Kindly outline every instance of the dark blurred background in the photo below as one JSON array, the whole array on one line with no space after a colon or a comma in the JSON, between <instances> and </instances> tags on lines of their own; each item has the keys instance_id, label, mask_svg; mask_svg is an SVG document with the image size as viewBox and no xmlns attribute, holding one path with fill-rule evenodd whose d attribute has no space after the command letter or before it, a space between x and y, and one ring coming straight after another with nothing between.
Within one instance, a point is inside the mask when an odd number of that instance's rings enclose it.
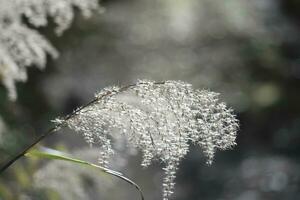
<instances>
[{"instance_id":1,"label":"dark blurred background","mask_svg":"<svg viewBox=\"0 0 300 200\"><path fill-rule=\"evenodd\" d=\"M192 148L189 154L181 164L176 181L174 200L293 200L300 199L300 6L300 1L296 0L166 0L106 0L101 3L106 11L87 20L77 16L71 28L62 36L57 38L50 27L41 30L59 50L61 54L57 61L49 58L47 68L43 72L29 67L29 82L18 84L18 102L9 102L4 87L0 86L0 114L1 118L0 129L0 161L2 163L30 143L40 134L52 126L50 120L69 113L74 109L92 99L95 92L106 86L129 84L139 79L166 80L182 80L193 84L194 88L204 88L221 93L220 98L234 109L240 121L240 129L237 140L237 145L234 149L217 153L213 166L207 166L200 150ZM45 170L45 186L42 191L34 186L37 171L52 163L26 159L21 159L0 176L0 199L71 199L77 196L64 196L54 189L47 190L47 173ZM161 199L161 171L159 163L145 170L139 167L140 155L132 156L125 155L118 157L112 167L123 172L138 183L144 191L147 200ZM83 190L89 199L137 199L137 194L121 182L107 183L108 179L85 174L89 181L83 181L86 186ZM43 144L53 148L59 148L90 160L86 153L77 154L87 146L80 137L69 130L64 130L44 140ZM72 187L67 192L74 192L76 183L69 180ZM63 179L76 176L76 168L73 173ZM101 184L106 185L106 190L99 190ZM54 171L61 169L57 165ZM71 171L71 167L65 169Z\"/></svg>"}]
</instances>

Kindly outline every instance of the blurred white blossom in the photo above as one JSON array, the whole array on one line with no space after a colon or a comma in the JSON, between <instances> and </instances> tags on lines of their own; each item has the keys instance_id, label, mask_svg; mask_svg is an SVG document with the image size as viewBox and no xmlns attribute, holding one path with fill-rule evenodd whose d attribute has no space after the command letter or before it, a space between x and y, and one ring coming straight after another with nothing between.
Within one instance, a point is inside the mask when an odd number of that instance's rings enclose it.
<instances>
[{"instance_id":1,"label":"blurred white blossom","mask_svg":"<svg viewBox=\"0 0 300 200\"><path fill-rule=\"evenodd\" d=\"M73 19L74 15L73 7L76 7L80 10L84 17L90 17L93 11L99 9L98 0L58 0L54 1L50 0L0 0L0 79L9 92L9 97L11 100L15 100L17 96L15 86L15 82L20 81L27 81L26 67L35 66L41 69L45 68L47 55L48 53L54 58L58 57L58 53L54 47L48 42L46 38L37 31L32 28L37 27L46 26L48 23L48 18L51 17L56 25L55 31L57 35L61 35L65 30L69 28Z\"/></svg>"},{"instance_id":2,"label":"blurred white blossom","mask_svg":"<svg viewBox=\"0 0 300 200\"><path fill-rule=\"evenodd\" d=\"M173 193L175 175L180 161L188 152L190 142L199 145L202 149L208 160L209 165L212 162L216 149L226 149L235 145L236 134L238 127L237 121L231 109L226 108L226 105L218 100L216 93L204 90L194 90L190 84L179 81L169 81L158 83L150 81L140 80L137 84L121 88L117 87L113 87L105 88L96 95L96 101L92 104L77 111L75 115L65 120L56 120L59 124L63 123L67 124L70 128L82 133L86 141L90 144L99 144L101 149L100 164L106 166L110 157L114 152L112 148L111 138L117 139L121 136L126 136L129 146L137 148L143 152L143 157L142 166L145 167L149 166L153 160L158 160L165 164L165 177L163 181L163 194L165 200ZM114 131L116 128L119 132Z\"/></svg>"}]
</instances>

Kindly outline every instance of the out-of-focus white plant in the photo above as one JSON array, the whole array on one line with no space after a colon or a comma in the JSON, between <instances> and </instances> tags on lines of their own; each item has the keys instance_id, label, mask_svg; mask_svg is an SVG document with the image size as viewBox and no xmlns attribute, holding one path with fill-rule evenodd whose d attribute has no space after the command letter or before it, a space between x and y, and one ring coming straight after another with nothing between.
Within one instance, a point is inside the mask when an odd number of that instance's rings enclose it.
<instances>
[{"instance_id":1,"label":"out-of-focus white plant","mask_svg":"<svg viewBox=\"0 0 300 200\"><path fill-rule=\"evenodd\" d=\"M101 152L99 160L101 165L106 166L110 157L114 152L111 140L113 138L117 139L121 136L126 136L129 146L137 148L143 152L143 157L142 166L146 167L150 165L152 161L158 160L165 164L164 170L165 174L163 182L163 194L164 200L167 200L173 192L175 183L174 182L175 176L179 163L188 152L190 143L199 145L202 149L204 154L207 158L207 163L212 163L216 149L228 149L235 145L235 142L238 125L236 118L231 109L228 109L225 104L218 100L218 94L204 90L194 90L190 84L179 81L154 82L145 80L141 80L136 84L124 87L113 87L105 88L97 94L94 101L87 106L79 109L72 115L64 119L56 119L57 126L66 125L72 129L83 134L86 141L90 144L100 144Z\"/></svg>"},{"instance_id":2,"label":"out-of-focus white plant","mask_svg":"<svg viewBox=\"0 0 300 200\"><path fill-rule=\"evenodd\" d=\"M80 10L84 17L91 17L92 12L99 9L98 0L38 0L0 0L0 80L7 89L11 100L15 100L17 96L15 86L15 82L20 81L26 81L27 77L26 67L35 66L41 69L45 68L47 55L48 53L54 58L58 57L58 52L56 50L48 41L48 40L32 27L47 26L49 17L52 18L56 25L55 31L57 35L61 35L65 30L69 28L74 17L74 6Z\"/></svg>"}]
</instances>

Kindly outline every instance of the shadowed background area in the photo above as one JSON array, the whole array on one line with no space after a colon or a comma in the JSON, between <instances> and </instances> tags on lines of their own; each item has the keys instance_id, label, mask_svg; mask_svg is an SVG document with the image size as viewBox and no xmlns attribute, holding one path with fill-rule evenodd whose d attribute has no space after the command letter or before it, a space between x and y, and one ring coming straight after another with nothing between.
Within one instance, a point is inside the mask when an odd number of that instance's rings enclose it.
<instances>
[{"instance_id":1,"label":"shadowed background area","mask_svg":"<svg viewBox=\"0 0 300 200\"><path fill-rule=\"evenodd\" d=\"M55 60L48 59L47 68L43 71L29 68L29 82L18 84L18 100L14 102L9 101L4 86L0 88L0 158L1 164L32 141L40 134L52 126L50 120L69 113L77 107L92 100L94 93L106 86L131 84L138 79L167 80L182 80L193 84L194 88L204 88L221 93L220 99L228 103L235 111L240 121L240 129L237 140L237 146L231 150L217 153L213 166L207 166L200 150L192 148L188 155L181 164L176 181L174 200L289 200L300 199L300 103L300 3L296 0L223 0L106 0L100 4L106 9L104 13L98 14L87 20L77 16L71 28L60 37L55 36L50 27L38 30L45 34L60 52L60 57ZM136 191L113 178L59 162L44 162L25 158L18 161L0 177L0 199L129 199L138 199ZM112 168L123 172L142 187L147 200L161 199L161 187L162 171L159 163L145 170L140 167L141 155L130 149L124 149L120 143L120 154L116 155L111 164ZM88 149L82 138L70 130L64 129L43 141L44 145L71 153L75 156L95 162L97 161L97 149Z\"/></svg>"}]
</instances>

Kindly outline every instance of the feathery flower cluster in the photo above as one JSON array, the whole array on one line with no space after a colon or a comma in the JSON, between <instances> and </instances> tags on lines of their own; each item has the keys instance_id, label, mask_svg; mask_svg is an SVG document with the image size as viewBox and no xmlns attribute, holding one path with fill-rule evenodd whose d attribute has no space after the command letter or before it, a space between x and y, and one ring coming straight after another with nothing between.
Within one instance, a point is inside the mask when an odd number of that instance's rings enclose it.
<instances>
[{"instance_id":1,"label":"feathery flower cluster","mask_svg":"<svg viewBox=\"0 0 300 200\"><path fill-rule=\"evenodd\" d=\"M100 164L107 166L109 157L114 153L112 146L111 139L120 136L126 136L129 146L134 147L142 151L143 155L142 167L146 167L150 165L152 161L158 160L164 163L165 177L163 181L163 194L164 200L167 200L174 190L174 181L177 168L180 161L187 153L189 149L189 143L191 142L200 146L207 158L207 163L211 163L213 159L216 149L226 149L234 146L238 127L238 123L231 109L226 108L225 104L220 102L217 98L218 94L204 90L194 90L190 84L179 81L168 81L159 83L145 80L140 80L134 85L120 88L116 87L105 88L97 94L94 102L88 106L78 110L75 115L65 120L57 120L57 122L65 124L72 129L83 134L86 141L90 144L98 143L101 147Z\"/></svg>"},{"instance_id":2,"label":"feathery flower cluster","mask_svg":"<svg viewBox=\"0 0 300 200\"><path fill-rule=\"evenodd\" d=\"M11 100L15 100L17 96L15 86L15 82L20 81L26 81L27 77L26 68L34 65L41 69L45 67L47 54L50 54L54 58L58 57L58 53L54 47L49 43L45 37L31 27L37 27L46 26L48 23L48 17L51 17L57 25L55 31L59 36L67 29L68 29L73 19L74 15L73 7L78 7L84 17L90 17L93 11L99 9L98 1L96 0L42 0L0 0L0 80L7 89ZM24 17L30 25L30 27L24 23Z\"/></svg>"}]
</instances>

